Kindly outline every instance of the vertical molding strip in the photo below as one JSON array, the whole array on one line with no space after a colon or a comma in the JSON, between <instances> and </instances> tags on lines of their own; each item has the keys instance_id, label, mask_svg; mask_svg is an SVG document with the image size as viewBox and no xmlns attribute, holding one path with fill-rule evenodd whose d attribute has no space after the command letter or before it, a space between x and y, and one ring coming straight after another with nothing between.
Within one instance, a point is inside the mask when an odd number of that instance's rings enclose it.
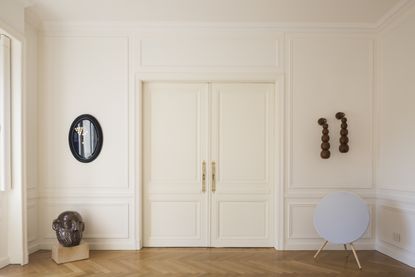
<instances>
[{"instance_id":1,"label":"vertical molding strip","mask_svg":"<svg viewBox=\"0 0 415 277\"><path fill-rule=\"evenodd\" d=\"M11 149L10 145L11 141L11 86L11 42L8 36L1 34L0 37L0 103L1 107L0 118L0 146L1 150L0 163L1 168L0 169L0 191L6 191L9 187L11 190Z\"/></svg>"}]
</instances>

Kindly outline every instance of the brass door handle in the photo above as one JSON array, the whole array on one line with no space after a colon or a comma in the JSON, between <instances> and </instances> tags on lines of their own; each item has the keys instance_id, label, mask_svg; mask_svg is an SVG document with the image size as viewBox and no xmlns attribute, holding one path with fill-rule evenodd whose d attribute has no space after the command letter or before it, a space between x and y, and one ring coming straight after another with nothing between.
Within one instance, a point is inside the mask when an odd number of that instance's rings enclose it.
<instances>
[{"instance_id":1,"label":"brass door handle","mask_svg":"<svg viewBox=\"0 0 415 277\"><path fill-rule=\"evenodd\" d=\"M213 160L212 165L212 192L215 192L216 190L216 164Z\"/></svg>"},{"instance_id":2,"label":"brass door handle","mask_svg":"<svg viewBox=\"0 0 415 277\"><path fill-rule=\"evenodd\" d=\"M205 192L206 190L206 163L204 160L202 163L202 192Z\"/></svg>"}]
</instances>

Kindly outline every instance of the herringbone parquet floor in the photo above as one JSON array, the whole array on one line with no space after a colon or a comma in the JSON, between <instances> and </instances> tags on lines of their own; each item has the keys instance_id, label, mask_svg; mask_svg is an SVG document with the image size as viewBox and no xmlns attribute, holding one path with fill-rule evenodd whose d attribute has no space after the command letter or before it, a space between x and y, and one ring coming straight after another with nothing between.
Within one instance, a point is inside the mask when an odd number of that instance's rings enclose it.
<instances>
[{"instance_id":1,"label":"herringbone parquet floor","mask_svg":"<svg viewBox=\"0 0 415 277\"><path fill-rule=\"evenodd\" d=\"M314 251L278 251L268 248L249 249L231 248L146 248L140 251L91 251L90 259L59 265L55 264L50 258L50 251L39 251L31 255L29 264L23 267L15 265L8 266L0 270L0 276L30 276L43 277L60 276L64 277L97 276L231 276L310 276L361 276L392 277L415 276L415 269L405 265L376 251L357 251L364 269L359 271L352 256L343 251L323 251L315 262L313 258Z\"/></svg>"}]
</instances>

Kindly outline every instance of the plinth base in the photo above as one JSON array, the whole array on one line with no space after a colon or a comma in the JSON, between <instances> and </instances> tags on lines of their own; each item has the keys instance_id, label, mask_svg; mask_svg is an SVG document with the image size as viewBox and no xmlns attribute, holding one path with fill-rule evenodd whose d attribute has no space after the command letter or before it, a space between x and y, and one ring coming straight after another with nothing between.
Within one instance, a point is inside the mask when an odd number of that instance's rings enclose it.
<instances>
[{"instance_id":1,"label":"plinth base","mask_svg":"<svg viewBox=\"0 0 415 277\"><path fill-rule=\"evenodd\" d=\"M76 261L86 259L90 258L89 257L89 246L86 242L81 242L80 245L72 247L65 247L58 243L55 244L52 248L52 259L58 264L59 264Z\"/></svg>"}]
</instances>

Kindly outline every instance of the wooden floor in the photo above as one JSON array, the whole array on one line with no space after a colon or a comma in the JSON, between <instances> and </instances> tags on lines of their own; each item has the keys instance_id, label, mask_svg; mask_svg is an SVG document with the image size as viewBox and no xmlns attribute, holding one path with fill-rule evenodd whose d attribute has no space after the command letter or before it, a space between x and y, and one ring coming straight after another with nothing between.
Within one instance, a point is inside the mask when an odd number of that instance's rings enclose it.
<instances>
[{"instance_id":1,"label":"wooden floor","mask_svg":"<svg viewBox=\"0 0 415 277\"><path fill-rule=\"evenodd\" d=\"M228 248L147 248L140 251L91 251L90 259L61 265L56 264L50 259L51 251L39 251L31 255L29 264L23 267L15 265L8 266L0 270L0 276L115 276L236 276L240 275L249 276L372 276L383 277L415 276L415 269L405 265L376 251L357 251L364 270L358 270L353 255L349 255L344 251L323 251L315 262L313 258L314 251L278 251L268 248L248 249Z\"/></svg>"}]
</instances>

